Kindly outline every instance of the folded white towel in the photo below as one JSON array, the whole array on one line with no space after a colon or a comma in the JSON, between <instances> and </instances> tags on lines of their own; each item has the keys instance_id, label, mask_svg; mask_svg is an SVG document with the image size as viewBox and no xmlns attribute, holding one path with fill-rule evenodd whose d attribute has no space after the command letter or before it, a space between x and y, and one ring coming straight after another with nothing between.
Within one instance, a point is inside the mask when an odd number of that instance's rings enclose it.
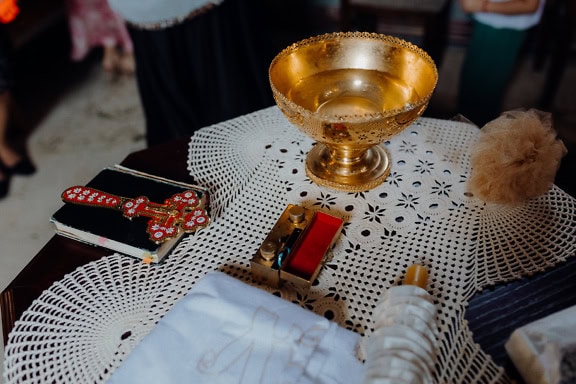
<instances>
[{"instance_id":1,"label":"folded white towel","mask_svg":"<svg viewBox=\"0 0 576 384\"><path fill-rule=\"evenodd\" d=\"M177 303L131 353L110 379L110 383L260 383L361 383L364 371L363 365L356 357L356 349L360 339L359 335L298 306L219 272L211 272L198 281L188 294Z\"/></svg>"}]
</instances>

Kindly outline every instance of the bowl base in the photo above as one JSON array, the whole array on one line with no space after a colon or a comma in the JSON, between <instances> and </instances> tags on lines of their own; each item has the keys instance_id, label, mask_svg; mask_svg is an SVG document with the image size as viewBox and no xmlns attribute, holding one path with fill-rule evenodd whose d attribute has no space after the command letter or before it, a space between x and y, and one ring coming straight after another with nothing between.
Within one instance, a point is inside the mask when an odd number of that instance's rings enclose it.
<instances>
[{"instance_id":1,"label":"bowl base","mask_svg":"<svg viewBox=\"0 0 576 384\"><path fill-rule=\"evenodd\" d=\"M376 145L367 149L356 161L349 161L345 159L338 161L333 157L329 148L325 144L317 143L308 154L306 160L306 174L312 181L320 185L341 191L352 192L358 192L367 191L372 189L384 182L390 172L390 161L386 149L380 145Z\"/></svg>"}]
</instances>

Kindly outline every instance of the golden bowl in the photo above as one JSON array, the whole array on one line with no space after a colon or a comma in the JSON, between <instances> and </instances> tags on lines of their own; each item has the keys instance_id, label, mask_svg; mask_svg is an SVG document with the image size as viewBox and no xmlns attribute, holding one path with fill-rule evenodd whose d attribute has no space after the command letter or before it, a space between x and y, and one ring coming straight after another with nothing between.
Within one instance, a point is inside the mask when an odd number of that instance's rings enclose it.
<instances>
[{"instance_id":1,"label":"golden bowl","mask_svg":"<svg viewBox=\"0 0 576 384\"><path fill-rule=\"evenodd\" d=\"M390 173L390 160L382 143L413 123L425 110L436 86L438 75L435 64L426 52L414 45L399 38L374 33L356 32L342 32L325 34L300 41L284 49L273 60L269 68L269 79L275 101L288 120L318 143L308 153L306 161L306 174L316 183L339 190L355 192L369 190L381 184Z\"/></svg>"}]
</instances>

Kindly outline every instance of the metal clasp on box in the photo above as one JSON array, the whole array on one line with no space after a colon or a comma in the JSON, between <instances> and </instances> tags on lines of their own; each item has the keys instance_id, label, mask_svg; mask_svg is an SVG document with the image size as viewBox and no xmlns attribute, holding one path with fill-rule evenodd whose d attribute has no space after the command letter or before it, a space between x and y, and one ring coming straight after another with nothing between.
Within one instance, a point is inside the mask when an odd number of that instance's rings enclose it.
<instances>
[{"instance_id":1,"label":"metal clasp on box","mask_svg":"<svg viewBox=\"0 0 576 384\"><path fill-rule=\"evenodd\" d=\"M274 287L280 287L284 281L290 281L299 286L309 288L312 283L329 257L332 248L343 226L343 220L337 217L322 212L318 212L296 205L289 204L250 261L253 279Z\"/></svg>"}]
</instances>

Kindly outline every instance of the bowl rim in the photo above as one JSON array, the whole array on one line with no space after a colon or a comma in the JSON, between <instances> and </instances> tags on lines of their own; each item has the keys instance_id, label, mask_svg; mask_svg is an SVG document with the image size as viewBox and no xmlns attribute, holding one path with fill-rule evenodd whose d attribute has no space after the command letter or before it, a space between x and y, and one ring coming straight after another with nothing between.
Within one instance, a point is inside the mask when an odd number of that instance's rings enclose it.
<instances>
[{"instance_id":1,"label":"bowl rim","mask_svg":"<svg viewBox=\"0 0 576 384\"><path fill-rule=\"evenodd\" d=\"M387 118L418 109L428 104L433 94L438 82L438 70L434 61L426 51L414 44L408 41L395 36L372 32L366 32L354 31L352 32L330 32L306 38L293 43L285 48L276 55L271 62L268 71L268 77L274 98L279 98L282 104L289 105L291 109L303 115L314 115L316 112L303 107L289 99L281 92L277 89L272 80L271 72L274 66L279 60L303 46L313 44L323 40L348 39L372 39L385 41L408 49L416 53L423 59L428 62L433 70L434 82L431 90L426 96L422 97L406 106L402 108L393 109L382 112L369 113L358 115L333 115L323 114L322 119L327 122L339 122L360 123L370 121L377 119Z\"/></svg>"}]
</instances>

